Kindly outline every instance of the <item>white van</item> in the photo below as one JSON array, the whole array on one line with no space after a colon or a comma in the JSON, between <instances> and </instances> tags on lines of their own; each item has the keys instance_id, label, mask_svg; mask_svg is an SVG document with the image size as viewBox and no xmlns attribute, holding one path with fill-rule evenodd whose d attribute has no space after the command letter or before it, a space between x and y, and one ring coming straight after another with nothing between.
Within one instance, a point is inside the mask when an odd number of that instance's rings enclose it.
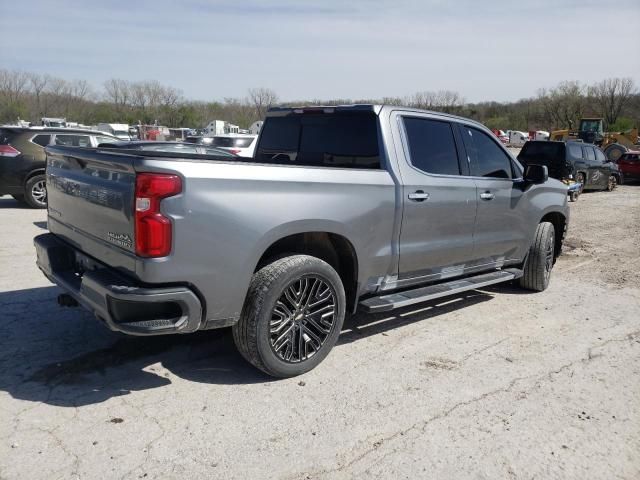
<instances>
[{"instance_id":1,"label":"white van","mask_svg":"<svg viewBox=\"0 0 640 480\"><path fill-rule=\"evenodd\" d=\"M514 146L521 146L530 139L528 133L520 131L515 131L509 130L508 133L509 139L507 144Z\"/></svg>"},{"instance_id":2,"label":"white van","mask_svg":"<svg viewBox=\"0 0 640 480\"><path fill-rule=\"evenodd\" d=\"M120 124L112 123L114 124L106 123L99 123L96 127L97 130L109 133L124 141L130 141L131 137L129 133L129 124Z\"/></svg>"}]
</instances>

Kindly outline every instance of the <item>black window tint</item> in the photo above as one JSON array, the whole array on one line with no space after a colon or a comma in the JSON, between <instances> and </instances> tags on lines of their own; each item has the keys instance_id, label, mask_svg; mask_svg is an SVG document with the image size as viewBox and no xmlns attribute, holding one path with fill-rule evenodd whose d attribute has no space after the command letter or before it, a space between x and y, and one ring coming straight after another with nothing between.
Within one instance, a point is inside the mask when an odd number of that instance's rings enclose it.
<instances>
[{"instance_id":1,"label":"black window tint","mask_svg":"<svg viewBox=\"0 0 640 480\"><path fill-rule=\"evenodd\" d=\"M296 114L283 117L269 117L263 126L260 143L255 157L256 161L261 162L284 164L352 168L380 168L380 161L378 149L377 118L374 114L350 114L332 113L330 114Z\"/></svg>"},{"instance_id":2,"label":"black window tint","mask_svg":"<svg viewBox=\"0 0 640 480\"><path fill-rule=\"evenodd\" d=\"M574 158L582 159L583 158L582 149L580 145L573 143L568 143L567 145L569 149L570 156Z\"/></svg>"},{"instance_id":3,"label":"black window tint","mask_svg":"<svg viewBox=\"0 0 640 480\"><path fill-rule=\"evenodd\" d=\"M596 159L602 161L602 162L606 162L607 160L606 155L605 157L604 153L598 148L593 149L595 150Z\"/></svg>"},{"instance_id":4,"label":"black window tint","mask_svg":"<svg viewBox=\"0 0 640 480\"><path fill-rule=\"evenodd\" d=\"M595 160L595 155L592 147L583 147L583 150L585 154L585 158L588 160Z\"/></svg>"},{"instance_id":5,"label":"black window tint","mask_svg":"<svg viewBox=\"0 0 640 480\"><path fill-rule=\"evenodd\" d=\"M211 145L218 147L225 147L229 148L233 147L238 148L245 148L250 146L254 139L253 137L214 137Z\"/></svg>"},{"instance_id":6,"label":"black window tint","mask_svg":"<svg viewBox=\"0 0 640 480\"><path fill-rule=\"evenodd\" d=\"M410 151L411 164L424 172L435 174L460 175L460 170L454 136L451 125L447 122L421 118L404 118L404 122Z\"/></svg>"},{"instance_id":7,"label":"black window tint","mask_svg":"<svg viewBox=\"0 0 640 480\"><path fill-rule=\"evenodd\" d=\"M471 162L472 174L476 176L498 178L512 178L511 160L503 150L486 134L475 128L463 126L462 128L465 145Z\"/></svg>"},{"instance_id":8,"label":"black window tint","mask_svg":"<svg viewBox=\"0 0 640 480\"><path fill-rule=\"evenodd\" d=\"M40 135L36 135L36 136L32 138L32 142L43 147L48 145L50 141L51 135L46 135L42 134Z\"/></svg>"}]
</instances>

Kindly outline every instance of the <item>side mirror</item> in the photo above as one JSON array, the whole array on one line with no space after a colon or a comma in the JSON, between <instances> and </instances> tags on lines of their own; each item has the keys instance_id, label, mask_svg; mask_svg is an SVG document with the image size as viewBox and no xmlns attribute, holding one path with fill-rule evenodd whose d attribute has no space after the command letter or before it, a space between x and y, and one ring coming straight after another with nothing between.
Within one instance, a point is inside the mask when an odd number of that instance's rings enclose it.
<instances>
[{"instance_id":1,"label":"side mirror","mask_svg":"<svg viewBox=\"0 0 640 480\"><path fill-rule=\"evenodd\" d=\"M531 164L526 166L524 174L524 179L527 183L534 184L538 184L545 183L548 179L548 167L541 165Z\"/></svg>"}]
</instances>

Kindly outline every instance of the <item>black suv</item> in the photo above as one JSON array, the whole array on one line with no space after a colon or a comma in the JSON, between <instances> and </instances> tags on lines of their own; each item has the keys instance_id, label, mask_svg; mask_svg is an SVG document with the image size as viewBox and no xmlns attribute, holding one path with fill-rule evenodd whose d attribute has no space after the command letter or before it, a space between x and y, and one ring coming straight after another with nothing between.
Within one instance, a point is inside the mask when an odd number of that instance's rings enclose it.
<instances>
[{"instance_id":1,"label":"black suv","mask_svg":"<svg viewBox=\"0 0 640 480\"><path fill-rule=\"evenodd\" d=\"M524 145L517 158L523 165L532 164L544 165L548 167L549 176L561 180L572 178L583 185L582 190L613 190L616 185L623 183L623 177L616 164L608 160L603 151L595 145L574 141L565 142L559 141L528 141Z\"/></svg>"},{"instance_id":2,"label":"black suv","mask_svg":"<svg viewBox=\"0 0 640 480\"><path fill-rule=\"evenodd\" d=\"M29 128L6 126L0 126L0 196L10 194L17 200L25 203L34 208L46 208L46 191L45 174L46 160L44 147L48 145L59 145L85 147L95 147L101 143L108 143L121 141L108 133L80 129L35 127Z\"/></svg>"}]
</instances>

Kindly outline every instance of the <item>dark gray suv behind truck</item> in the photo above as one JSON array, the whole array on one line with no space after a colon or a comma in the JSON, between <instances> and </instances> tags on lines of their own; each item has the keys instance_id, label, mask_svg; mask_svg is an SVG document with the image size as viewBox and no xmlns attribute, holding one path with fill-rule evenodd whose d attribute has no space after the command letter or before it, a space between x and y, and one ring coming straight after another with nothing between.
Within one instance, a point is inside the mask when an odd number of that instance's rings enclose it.
<instances>
[{"instance_id":1,"label":"dark gray suv behind truck","mask_svg":"<svg viewBox=\"0 0 640 480\"><path fill-rule=\"evenodd\" d=\"M540 291L546 288L568 224L567 187L548 177L546 166L532 165L525 170L483 125L455 116L391 106L351 105L330 107L272 109L266 118L253 159L154 157L154 152L124 152L51 146L47 150L48 225L51 233L36 237L37 263L45 275L67 292L58 297L62 305L83 305L113 330L136 335L169 334L232 326L235 343L246 360L272 376L287 377L307 372L323 360L337 341L346 313L389 310L501 282L517 280L523 288Z\"/></svg>"}]
</instances>

